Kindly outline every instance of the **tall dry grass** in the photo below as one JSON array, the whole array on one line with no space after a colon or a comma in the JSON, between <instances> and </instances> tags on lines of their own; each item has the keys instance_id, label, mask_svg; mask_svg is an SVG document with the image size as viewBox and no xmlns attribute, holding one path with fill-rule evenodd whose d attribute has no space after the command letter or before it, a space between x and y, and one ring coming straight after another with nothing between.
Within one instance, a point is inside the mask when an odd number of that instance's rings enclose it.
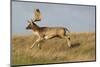
<instances>
[{"instance_id":1,"label":"tall dry grass","mask_svg":"<svg viewBox=\"0 0 100 67\"><path fill-rule=\"evenodd\" d=\"M63 39L60 39L56 37L52 39L51 39L41 42L41 49L38 48L36 44L31 50L30 47L37 38L37 37L32 35L22 36L13 36L12 39L12 58L11 56L12 60L12 64L15 65L34 64L38 64L53 63L68 62L84 61L91 61L96 60L95 57L95 33L72 33L71 36L72 47L70 48L68 48L67 43L67 41Z\"/></svg>"}]
</instances>

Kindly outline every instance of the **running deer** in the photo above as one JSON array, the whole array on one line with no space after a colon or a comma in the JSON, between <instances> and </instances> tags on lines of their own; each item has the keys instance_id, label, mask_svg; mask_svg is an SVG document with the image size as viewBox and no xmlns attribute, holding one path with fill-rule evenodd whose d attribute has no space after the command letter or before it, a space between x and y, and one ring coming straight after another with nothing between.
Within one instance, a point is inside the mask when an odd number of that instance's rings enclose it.
<instances>
[{"instance_id":1,"label":"running deer","mask_svg":"<svg viewBox=\"0 0 100 67\"><path fill-rule=\"evenodd\" d=\"M46 40L57 36L58 37L63 38L67 40L67 43L68 47L71 47L71 43L69 34L69 30L67 28L59 27L39 27L38 25L34 24L36 23L32 20L27 22L30 24L26 27L27 31L29 29L33 31L35 35L36 34L38 37L38 38L33 44L30 48L33 48L36 43L40 49L41 47L40 46L40 42L44 40Z\"/></svg>"}]
</instances>

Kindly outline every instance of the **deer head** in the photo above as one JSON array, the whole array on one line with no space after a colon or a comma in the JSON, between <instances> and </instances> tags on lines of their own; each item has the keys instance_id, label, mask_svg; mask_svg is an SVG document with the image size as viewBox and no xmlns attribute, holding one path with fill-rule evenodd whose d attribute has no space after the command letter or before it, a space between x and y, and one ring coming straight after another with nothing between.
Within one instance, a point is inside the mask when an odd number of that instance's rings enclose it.
<instances>
[{"instance_id":1,"label":"deer head","mask_svg":"<svg viewBox=\"0 0 100 67\"><path fill-rule=\"evenodd\" d=\"M27 25L26 29L30 29L37 30L39 27L35 24L33 20L31 18L31 21L28 20L27 23L28 21L28 27Z\"/></svg>"},{"instance_id":2,"label":"deer head","mask_svg":"<svg viewBox=\"0 0 100 67\"><path fill-rule=\"evenodd\" d=\"M33 23L32 22L28 20L27 23L28 21L28 27L27 25L26 29L32 29L33 25Z\"/></svg>"}]
</instances>

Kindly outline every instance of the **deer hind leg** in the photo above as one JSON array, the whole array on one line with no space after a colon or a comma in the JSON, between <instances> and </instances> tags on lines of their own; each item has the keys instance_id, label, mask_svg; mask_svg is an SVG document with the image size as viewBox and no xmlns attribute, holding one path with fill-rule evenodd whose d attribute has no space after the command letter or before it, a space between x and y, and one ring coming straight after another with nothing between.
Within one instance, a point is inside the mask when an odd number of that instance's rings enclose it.
<instances>
[{"instance_id":1,"label":"deer hind leg","mask_svg":"<svg viewBox=\"0 0 100 67\"><path fill-rule=\"evenodd\" d=\"M70 38L69 36L61 35L57 36L61 38L67 39L67 43L68 47L71 47L71 43Z\"/></svg>"},{"instance_id":2,"label":"deer hind leg","mask_svg":"<svg viewBox=\"0 0 100 67\"><path fill-rule=\"evenodd\" d=\"M66 36L67 42L68 47L71 47L71 41L69 36Z\"/></svg>"}]
</instances>

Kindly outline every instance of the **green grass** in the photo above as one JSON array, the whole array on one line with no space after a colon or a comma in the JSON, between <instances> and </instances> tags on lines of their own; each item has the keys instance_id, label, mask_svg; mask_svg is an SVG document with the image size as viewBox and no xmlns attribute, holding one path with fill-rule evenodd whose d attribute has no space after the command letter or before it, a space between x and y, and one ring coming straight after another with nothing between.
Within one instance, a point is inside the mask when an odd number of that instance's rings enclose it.
<instances>
[{"instance_id":1,"label":"green grass","mask_svg":"<svg viewBox=\"0 0 100 67\"><path fill-rule=\"evenodd\" d=\"M26 64L24 65L31 64L40 64L53 63L68 62L83 61L91 61L96 60L95 57L95 33L72 33L71 36L72 48L68 48L67 43L67 41L63 39L60 39L56 37L52 39L47 40L41 43L41 49L38 48L36 44L31 50L30 47L37 38L36 36L30 35L13 36L12 41L12 64L15 65L22 65Z\"/></svg>"}]
</instances>

